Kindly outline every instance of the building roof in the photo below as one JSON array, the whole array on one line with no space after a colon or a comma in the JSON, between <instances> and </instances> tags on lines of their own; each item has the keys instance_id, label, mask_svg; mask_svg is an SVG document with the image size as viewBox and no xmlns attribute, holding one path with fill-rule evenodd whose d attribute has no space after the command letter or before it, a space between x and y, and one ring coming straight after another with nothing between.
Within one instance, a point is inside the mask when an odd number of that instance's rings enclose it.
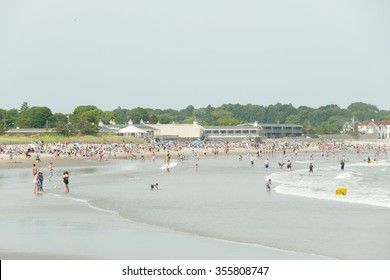
<instances>
[{"instance_id":1,"label":"building roof","mask_svg":"<svg viewBox=\"0 0 390 280\"><path fill-rule=\"evenodd\" d=\"M262 129L265 127L302 127L301 125L289 124L259 124L255 125L251 123L245 123L247 124L242 124L235 126L205 126L205 129L248 129L252 130L257 129Z\"/></svg>"},{"instance_id":2,"label":"building roof","mask_svg":"<svg viewBox=\"0 0 390 280\"><path fill-rule=\"evenodd\" d=\"M148 131L137 127L134 125L130 125L126 127L118 130L118 133L148 133Z\"/></svg>"},{"instance_id":3,"label":"building roof","mask_svg":"<svg viewBox=\"0 0 390 280\"><path fill-rule=\"evenodd\" d=\"M133 124L133 126L146 131L154 131L159 130L155 128L148 125L142 124Z\"/></svg>"},{"instance_id":4,"label":"building roof","mask_svg":"<svg viewBox=\"0 0 390 280\"><path fill-rule=\"evenodd\" d=\"M388 121L383 121L383 122L371 120L368 120L364 121L359 125L366 126L370 124L375 124L376 126L385 125L390 125L390 120Z\"/></svg>"},{"instance_id":5,"label":"building roof","mask_svg":"<svg viewBox=\"0 0 390 280\"><path fill-rule=\"evenodd\" d=\"M260 126L256 126L258 127L252 125L248 125L230 126L205 126L206 131L208 129L235 129L239 130L246 129L256 130L257 129L261 129L261 127Z\"/></svg>"}]
</instances>

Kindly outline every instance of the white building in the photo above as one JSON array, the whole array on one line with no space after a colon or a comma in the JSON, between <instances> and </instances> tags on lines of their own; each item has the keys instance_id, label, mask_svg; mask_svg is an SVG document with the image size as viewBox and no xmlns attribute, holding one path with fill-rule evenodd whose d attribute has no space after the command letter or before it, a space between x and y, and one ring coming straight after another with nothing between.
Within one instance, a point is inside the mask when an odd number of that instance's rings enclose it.
<instances>
[{"instance_id":1,"label":"white building","mask_svg":"<svg viewBox=\"0 0 390 280\"><path fill-rule=\"evenodd\" d=\"M380 122L372 120L368 121L366 121L359 124L358 129L360 133L367 134L375 134L377 138L383 139L386 138L390 138L390 121Z\"/></svg>"},{"instance_id":2,"label":"white building","mask_svg":"<svg viewBox=\"0 0 390 280\"><path fill-rule=\"evenodd\" d=\"M155 136L169 136L175 138L195 138L197 139L203 137L204 127L199 125L195 120L192 124L173 124L175 123L169 124L151 124L147 125L155 129Z\"/></svg>"}]
</instances>

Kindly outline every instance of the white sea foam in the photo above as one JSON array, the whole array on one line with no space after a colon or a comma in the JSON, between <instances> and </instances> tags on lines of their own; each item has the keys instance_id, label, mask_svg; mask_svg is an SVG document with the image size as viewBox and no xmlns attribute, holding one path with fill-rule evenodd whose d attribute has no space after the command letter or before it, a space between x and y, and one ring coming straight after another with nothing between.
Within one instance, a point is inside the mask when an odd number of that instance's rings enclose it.
<instances>
[{"instance_id":1,"label":"white sea foam","mask_svg":"<svg viewBox=\"0 0 390 280\"><path fill-rule=\"evenodd\" d=\"M390 189L387 187L390 180L390 174L383 171L387 169L382 167L390 164L389 160L381 160L377 164L359 163L353 163L346 166L347 171L335 174L334 168L327 166L322 167L322 175L319 180L309 177L300 177L293 173L276 173L272 174L273 181L280 184L275 189L277 193L306 197L310 198L323 199L362 204L367 205L385 207L390 208ZM335 196L335 190L341 187L347 188L348 192L347 196ZM300 171L294 172L299 173Z\"/></svg>"}]
</instances>

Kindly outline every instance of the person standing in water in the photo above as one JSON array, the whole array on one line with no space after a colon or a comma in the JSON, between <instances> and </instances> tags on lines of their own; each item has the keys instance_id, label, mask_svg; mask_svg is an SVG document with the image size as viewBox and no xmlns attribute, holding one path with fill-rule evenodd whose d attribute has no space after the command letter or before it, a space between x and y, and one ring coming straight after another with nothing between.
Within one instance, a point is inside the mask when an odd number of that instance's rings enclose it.
<instances>
[{"instance_id":1,"label":"person standing in water","mask_svg":"<svg viewBox=\"0 0 390 280\"><path fill-rule=\"evenodd\" d=\"M292 165L291 161L289 160L288 159L287 166L288 171L291 171Z\"/></svg>"},{"instance_id":2,"label":"person standing in water","mask_svg":"<svg viewBox=\"0 0 390 280\"><path fill-rule=\"evenodd\" d=\"M309 175L313 174L314 173L313 169L314 167L312 163L310 163L309 168Z\"/></svg>"},{"instance_id":3,"label":"person standing in water","mask_svg":"<svg viewBox=\"0 0 390 280\"><path fill-rule=\"evenodd\" d=\"M271 179L268 179L267 183L266 181L266 189L267 191L271 191L271 186L272 184Z\"/></svg>"},{"instance_id":4,"label":"person standing in water","mask_svg":"<svg viewBox=\"0 0 390 280\"><path fill-rule=\"evenodd\" d=\"M48 166L49 174L49 180L50 182L53 175L53 165L51 161Z\"/></svg>"},{"instance_id":5,"label":"person standing in water","mask_svg":"<svg viewBox=\"0 0 390 280\"><path fill-rule=\"evenodd\" d=\"M42 172L38 172L37 190L37 192L43 192L43 181L44 179L43 174Z\"/></svg>"},{"instance_id":6,"label":"person standing in water","mask_svg":"<svg viewBox=\"0 0 390 280\"><path fill-rule=\"evenodd\" d=\"M69 172L67 171L66 170L63 174L64 191L64 192L69 193Z\"/></svg>"},{"instance_id":7,"label":"person standing in water","mask_svg":"<svg viewBox=\"0 0 390 280\"><path fill-rule=\"evenodd\" d=\"M32 173L34 177L38 172L39 169L38 168L34 162L32 169Z\"/></svg>"},{"instance_id":8,"label":"person standing in water","mask_svg":"<svg viewBox=\"0 0 390 280\"><path fill-rule=\"evenodd\" d=\"M37 172L35 175L34 173L33 183L32 181L33 185L33 192L36 193L37 193L38 189L38 184L39 176Z\"/></svg>"}]
</instances>

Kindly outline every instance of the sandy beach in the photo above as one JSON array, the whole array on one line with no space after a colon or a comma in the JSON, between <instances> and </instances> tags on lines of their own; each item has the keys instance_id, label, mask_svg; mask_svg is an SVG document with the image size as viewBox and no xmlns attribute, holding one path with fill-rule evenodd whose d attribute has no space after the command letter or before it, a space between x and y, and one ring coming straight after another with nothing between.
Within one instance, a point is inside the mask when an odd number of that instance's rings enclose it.
<instances>
[{"instance_id":1,"label":"sandy beach","mask_svg":"<svg viewBox=\"0 0 390 280\"><path fill-rule=\"evenodd\" d=\"M0 259L256 259L390 259L388 237L390 226L385 222L390 216L388 208L365 206L264 192L261 181L268 174L237 162L237 154L243 154L246 163L248 150L231 150L228 156L222 154L217 158L210 157L199 160L200 170L196 175L193 169L194 160L185 161L169 175L155 167L163 164L164 153L157 155L155 164L147 154L145 161L128 159L124 156L111 157L99 162L98 158L64 157L57 159L44 154L37 166L46 172L48 163L52 161L57 172L52 183L47 183L44 195L33 194L31 190L31 168L34 161L18 155L11 163L7 157L0 160L0 224ZM69 195L63 194L60 174L64 169L71 170L71 191ZM163 189L157 192L149 191L148 184L158 179ZM226 176L222 184L211 174L220 172ZM277 163L277 157L270 160L275 171ZM312 150L300 152L305 159ZM211 173L201 177L202 168ZM258 160L256 168L262 165L262 160ZM173 151L172 159L177 155ZM190 154L190 150L183 151Z\"/></svg>"}]
</instances>

